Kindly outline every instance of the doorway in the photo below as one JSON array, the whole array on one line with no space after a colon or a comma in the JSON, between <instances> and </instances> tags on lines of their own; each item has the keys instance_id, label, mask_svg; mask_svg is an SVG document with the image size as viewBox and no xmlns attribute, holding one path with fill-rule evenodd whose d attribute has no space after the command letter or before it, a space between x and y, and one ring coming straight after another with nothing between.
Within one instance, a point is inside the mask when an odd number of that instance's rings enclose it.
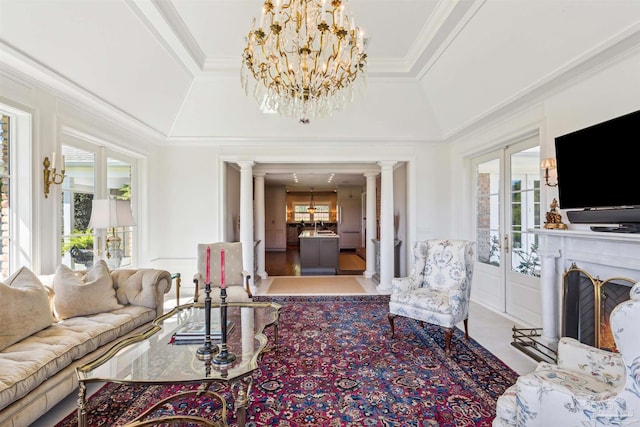
<instances>
[{"instance_id":1,"label":"doorway","mask_svg":"<svg viewBox=\"0 0 640 427\"><path fill-rule=\"evenodd\" d=\"M537 133L513 142L495 151L472 160L475 192L474 196L477 264L474 273L474 299L497 311L511 316L529 325L541 325L540 262L538 254L538 238L531 230L540 226L540 174L539 137Z\"/></svg>"},{"instance_id":2,"label":"doorway","mask_svg":"<svg viewBox=\"0 0 640 427\"><path fill-rule=\"evenodd\" d=\"M302 276L302 271L300 263L300 255L297 247L287 247L286 251L265 251L265 269L269 277L278 276ZM366 267L366 263L365 259L354 251L348 251L346 250L339 253L339 268L335 275L362 275Z\"/></svg>"}]
</instances>

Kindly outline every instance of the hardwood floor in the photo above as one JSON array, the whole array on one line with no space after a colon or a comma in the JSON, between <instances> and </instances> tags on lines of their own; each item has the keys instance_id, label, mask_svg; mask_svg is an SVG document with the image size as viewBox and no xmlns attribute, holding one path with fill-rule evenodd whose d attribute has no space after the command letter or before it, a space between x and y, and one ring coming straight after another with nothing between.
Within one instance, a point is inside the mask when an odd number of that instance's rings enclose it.
<instances>
[{"instance_id":1,"label":"hardwood floor","mask_svg":"<svg viewBox=\"0 0 640 427\"><path fill-rule=\"evenodd\" d=\"M301 276L299 250L297 246L289 246L286 251L269 251L265 252L265 270L269 276ZM356 251L341 251L339 257L340 271L339 269L338 274L358 275L363 273L366 267L366 262L356 254Z\"/></svg>"}]
</instances>

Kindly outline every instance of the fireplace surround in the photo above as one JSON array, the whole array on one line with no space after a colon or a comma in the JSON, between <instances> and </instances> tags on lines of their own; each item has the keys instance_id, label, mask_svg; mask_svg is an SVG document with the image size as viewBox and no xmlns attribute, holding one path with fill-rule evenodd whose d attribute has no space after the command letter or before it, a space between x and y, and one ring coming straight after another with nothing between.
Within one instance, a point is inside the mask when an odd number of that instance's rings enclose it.
<instances>
[{"instance_id":1,"label":"fireplace surround","mask_svg":"<svg viewBox=\"0 0 640 427\"><path fill-rule=\"evenodd\" d=\"M569 230L536 229L531 231L539 236L539 247L538 254L541 260L541 270L540 283L542 324L540 328L524 329L514 329L514 338L513 345L538 360L554 361L554 351L560 336L564 334L562 327L563 276L575 264L594 278L623 278L627 281L640 282L640 235L636 234L606 233L590 231L588 227L583 230L580 225L572 225Z\"/></svg>"}]
</instances>

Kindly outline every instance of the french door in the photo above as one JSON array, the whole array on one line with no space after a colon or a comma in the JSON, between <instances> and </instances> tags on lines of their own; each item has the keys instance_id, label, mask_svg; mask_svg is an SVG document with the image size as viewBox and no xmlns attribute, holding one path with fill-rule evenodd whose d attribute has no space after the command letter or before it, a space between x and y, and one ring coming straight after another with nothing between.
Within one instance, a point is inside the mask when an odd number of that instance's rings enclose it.
<instances>
[{"instance_id":1,"label":"french door","mask_svg":"<svg viewBox=\"0 0 640 427\"><path fill-rule=\"evenodd\" d=\"M539 138L537 134L518 141L486 155L473 159L472 164L474 176L476 219L476 264L474 274L473 296L475 300L495 310L511 316L525 324L536 326L541 326L540 265L538 254L538 237L529 230L540 226L540 197Z\"/></svg>"}]
</instances>

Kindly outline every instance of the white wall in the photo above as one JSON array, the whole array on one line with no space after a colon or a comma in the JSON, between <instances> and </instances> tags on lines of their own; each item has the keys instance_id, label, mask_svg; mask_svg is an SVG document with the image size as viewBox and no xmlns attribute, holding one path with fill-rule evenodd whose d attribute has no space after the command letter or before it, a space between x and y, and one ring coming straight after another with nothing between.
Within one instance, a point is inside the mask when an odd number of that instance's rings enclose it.
<instances>
[{"instance_id":1,"label":"white wall","mask_svg":"<svg viewBox=\"0 0 640 427\"><path fill-rule=\"evenodd\" d=\"M317 143L307 142L303 144L275 143L230 142L224 143L210 141L206 143L177 143L161 148L160 163L150 166L154 171L151 176L164 175L157 183L150 182L150 194L154 194L154 206L150 207L163 213L155 219L152 231L155 251L154 265L182 274L183 278L193 276L196 258L195 249L198 242L224 240L221 176L226 173L221 169L225 162L233 162L237 160L253 160L258 163L314 163L332 164L344 162L363 162L363 168L378 167L375 162L385 159L394 159L401 162L407 162L406 172L401 168L399 173L406 174L406 189L395 188L407 209L406 242L427 238L450 235L450 219L449 149L443 144L422 142L416 143L399 141L359 143ZM403 186L405 180L398 177Z\"/></svg>"}]
</instances>

